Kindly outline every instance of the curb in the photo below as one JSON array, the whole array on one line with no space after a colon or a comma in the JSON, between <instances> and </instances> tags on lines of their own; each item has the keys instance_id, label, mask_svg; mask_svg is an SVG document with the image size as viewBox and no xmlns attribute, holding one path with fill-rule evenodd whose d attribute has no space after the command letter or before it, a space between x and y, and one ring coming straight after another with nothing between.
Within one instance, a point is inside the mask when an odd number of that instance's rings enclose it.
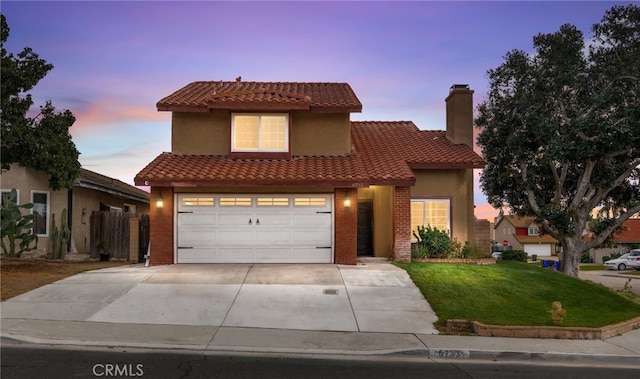
<instances>
[{"instance_id":1,"label":"curb","mask_svg":"<svg viewBox=\"0 0 640 379\"><path fill-rule=\"evenodd\" d=\"M487 350L426 348L422 349L409 348L405 349L400 348L372 350L351 350L307 348L272 348L241 346L216 346L165 344L133 343L129 342L64 340L20 336L2 333L1 337L18 345L22 343L52 347L62 346L67 347L102 349L109 350L115 348L121 348L151 350L170 350L182 352L194 352L206 355L211 355L227 353L237 354L248 353L271 354L284 354L306 356L313 356L317 358L334 356L360 358L380 356L391 358L412 358L421 359L452 360L513 361L583 363L593 363L627 365L635 367L640 366L640 356L634 355L616 355L550 352L540 353L509 351L495 351Z\"/></svg>"}]
</instances>

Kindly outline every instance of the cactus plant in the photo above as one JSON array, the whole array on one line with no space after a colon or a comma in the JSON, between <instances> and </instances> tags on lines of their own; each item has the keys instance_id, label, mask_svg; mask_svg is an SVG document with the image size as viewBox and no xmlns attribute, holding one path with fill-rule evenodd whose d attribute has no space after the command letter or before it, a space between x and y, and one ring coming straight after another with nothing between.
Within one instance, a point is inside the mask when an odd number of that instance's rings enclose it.
<instances>
[{"instance_id":1,"label":"cactus plant","mask_svg":"<svg viewBox=\"0 0 640 379\"><path fill-rule=\"evenodd\" d=\"M66 251L66 247L71 235L71 232L68 226L67 221L67 211L65 207L62 212L61 220L61 224L59 228L55 225L55 214L52 214L51 229L52 227L51 237L52 251L53 259L64 259Z\"/></svg>"},{"instance_id":2,"label":"cactus plant","mask_svg":"<svg viewBox=\"0 0 640 379\"><path fill-rule=\"evenodd\" d=\"M1 207L0 245L6 257L20 257L22 252L37 249L38 236L33 232L34 218L34 214L23 215L20 209L31 209L34 205L31 203L20 205L17 202L17 189L12 189L5 203ZM20 240L18 250L16 250L16 240ZM32 242L35 245L31 246Z\"/></svg>"}]
</instances>

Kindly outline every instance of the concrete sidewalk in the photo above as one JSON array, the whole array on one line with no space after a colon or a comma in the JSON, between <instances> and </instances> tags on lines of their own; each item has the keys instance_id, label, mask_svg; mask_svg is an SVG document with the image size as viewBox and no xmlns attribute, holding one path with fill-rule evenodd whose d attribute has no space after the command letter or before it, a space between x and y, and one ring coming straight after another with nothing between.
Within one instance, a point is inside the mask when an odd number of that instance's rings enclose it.
<instances>
[{"instance_id":1,"label":"concrete sidewalk","mask_svg":"<svg viewBox=\"0 0 640 379\"><path fill-rule=\"evenodd\" d=\"M524 339L490 337L438 335L432 324L437 318L423 297L404 271L388 263L366 263L356 266L312 265L181 265L151 267L133 266L111 268L79 274L1 303L2 337L33 343L173 349L185 349L213 353L225 351L302 354L380 355L394 354L434 358L452 358L572 360L600 361L640 364L640 329L604 341Z\"/></svg>"}]
</instances>

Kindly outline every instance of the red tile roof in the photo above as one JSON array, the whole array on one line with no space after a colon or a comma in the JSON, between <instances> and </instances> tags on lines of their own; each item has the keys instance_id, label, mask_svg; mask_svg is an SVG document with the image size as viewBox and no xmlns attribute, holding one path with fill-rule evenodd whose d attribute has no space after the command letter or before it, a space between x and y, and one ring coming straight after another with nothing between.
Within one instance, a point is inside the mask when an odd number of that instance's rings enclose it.
<instances>
[{"instance_id":1,"label":"red tile roof","mask_svg":"<svg viewBox=\"0 0 640 379\"><path fill-rule=\"evenodd\" d=\"M136 185L179 186L189 185L210 186L275 186L356 187L379 184L412 186L416 182L412 169L453 169L482 167L483 161L469 146L452 144L442 131L420 131L412 122L402 121L398 122L352 122L352 142L354 146L354 153L347 156L297 156L290 160L282 159L232 159L226 156L174 155L170 153L161 154L135 177Z\"/></svg>"},{"instance_id":2,"label":"red tile roof","mask_svg":"<svg viewBox=\"0 0 640 379\"><path fill-rule=\"evenodd\" d=\"M212 109L247 110L281 110L304 109L320 112L358 112L362 111L362 105L348 83L302 83L284 82L198 81L189 84L159 101L156 108L160 111L207 111Z\"/></svg>"},{"instance_id":3,"label":"red tile roof","mask_svg":"<svg viewBox=\"0 0 640 379\"><path fill-rule=\"evenodd\" d=\"M617 233L614 237L617 242L622 243L640 243L640 218L630 218L622 224L624 229L621 233Z\"/></svg>"},{"instance_id":4,"label":"red tile roof","mask_svg":"<svg viewBox=\"0 0 640 379\"><path fill-rule=\"evenodd\" d=\"M295 157L290 160L244 159L232 159L226 156L180 155L174 155L170 153L163 153L153 161L137 175L135 181L137 185L156 185L179 186L187 185L210 186L236 186L240 187L263 186L279 186L350 187L365 186L367 181L359 161L355 155L340 157Z\"/></svg>"},{"instance_id":5,"label":"red tile roof","mask_svg":"<svg viewBox=\"0 0 640 379\"><path fill-rule=\"evenodd\" d=\"M485 165L483 159L468 146L461 144L454 144L448 140L444 131L432 131L420 130L412 121L383 122L375 121L352 122L352 139L358 153L362 154L362 158L370 180L378 184L399 179L406 180L414 178L412 169L443 169L466 168L481 168Z\"/></svg>"}]
</instances>

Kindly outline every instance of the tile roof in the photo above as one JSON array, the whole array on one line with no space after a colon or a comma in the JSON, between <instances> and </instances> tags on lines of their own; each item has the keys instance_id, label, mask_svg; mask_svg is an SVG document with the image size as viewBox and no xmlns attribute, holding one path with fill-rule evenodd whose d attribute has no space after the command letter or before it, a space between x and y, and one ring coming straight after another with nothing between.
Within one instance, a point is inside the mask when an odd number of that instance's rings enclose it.
<instances>
[{"instance_id":1,"label":"tile roof","mask_svg":"<svg viewBox=\"0 0 640 379\"><path fill-rule=\"evenodd\" d=\"M159 101L156 108L160 111L207 111L211 109L250 110L281 110L304 109L320 112L358 112L362 111L362 105L348 83L307 83L285 82L246 82L238 81L200 81L191 83Z\"/></svg>"},{"instance_id":2,"label":"tile roof","mask_svg":"<svg viewBox=\"0 0 640 379\"><path fill-rule=\"evenodd\" d=\"M510 223L515 227L520 228L528 228L530 225L535 223L535 218L533 217L521 217L514 215L505 215L496 223L497 224L493 227L497 229L498 225L502 220L506 220Z\"/></svg>"},{"instance_id":3,"label":"tile roof","mask_svg":"<svg viewBox=\"0 0 640 379\"><path fill-rule=\"evenodd\" d=\"M481 168L485 165L483 159L468 146L461 144L453 144L446 136L446 132L421 130L411 121L382 122L378 121L365 121L363 122L352 122L352 137L357 153L361 154L363 162L371 181L381 184L389 180L408 180L415 178L412 169L430 169Z\"/></svg>"},{"instance_id":4,"label":"tile roof","mask_svg":"<svg viewBox=\"0 0 640 379\"><path fill-rule=\"evenodd\" d=\"M176 155L169 153L162 153L137 175L135 180L137 185L162 185L175 186L188 185L211 186L236 186L240 187L263 186L295 186L336 187L343 186L352 187L365 186L367 181L359 159L354 155L347 156L307 157L294 157L290 160L246 159L232 159L226 156L184 155Z\"/></svg>"},{"instance_id":5,"label":"tile roof","mask_svg":"<svg viewBox=\"0 0 640 379\"><path fill-rule=\"evenodd\" d=\"M467 168L482 167L483 160L467 145L457 145L450 142L442 131L421 131L411 121L379 122L352 122L352 142L354 146L354 153L348 156L295 156L292 160L278 159L233 159L226 156L178 155L163 153L140 172L135 179L136 185L158 185L179 186L183 185L238 186L298 185L334 187L341 186L356 187L377 184L400 185L415 185L415 176L411 168L436 169Z\"/></svg>"},{"instance_id":6,"label":"tile roof","mask_svg":"<svg viewBox=\"0 0 640 379\"><path fill-rule=\"evenodd\" d=\"M622 224L624 229L621 233L616 233L614 237L617 242L622 243L640 243L640 218L630 218Z\"/></svg>"}]
</instances>

